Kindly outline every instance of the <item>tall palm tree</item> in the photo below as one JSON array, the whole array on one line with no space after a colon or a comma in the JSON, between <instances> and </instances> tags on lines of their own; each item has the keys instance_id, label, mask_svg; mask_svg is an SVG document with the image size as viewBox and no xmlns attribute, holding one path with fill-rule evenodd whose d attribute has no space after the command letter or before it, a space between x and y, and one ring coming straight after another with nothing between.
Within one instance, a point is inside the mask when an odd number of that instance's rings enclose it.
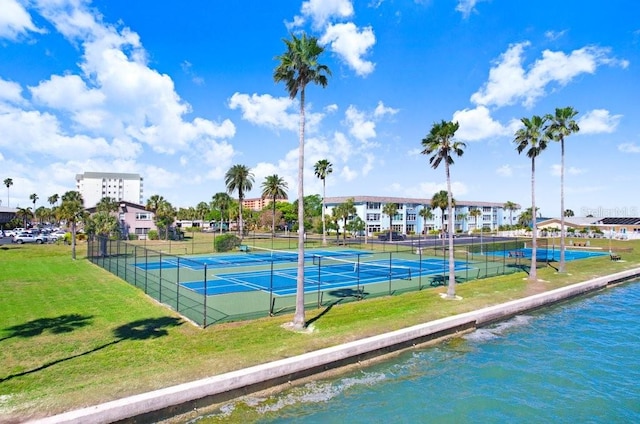
<instances>
[{"instance_id":1,"label":"tall palm tree","mask_svg":"<svg viewBox=\"0 0 640 424\"><path fill-rule=\"evenodd\" d=\"M427 205L423 205L422 209L420 210L419 214L423 219L424 223L423 226L423 230L425 234L425 239L427 234L426 230L427 224L427 220L429 220L433 219L433 215L431 207Z\"/></svg>"},{"instance_id":2,"label":"tall palm tree","mask_svg":"<svg viewBox=\"0 0 640 424\"><path fill-rule=\"evenodd\" d=\"M347 223L348 219L356 213L356 209L355 204L353 198L349 198L344 203L340 205L339 211L339 215L343 222L343 240L346 242Z\"/></svg>"},{"instance_id":3,"label":"tall palm tree","mask_svg":"<svg viewBox=\"0 0 640 424\"><path fill-rule=\"evenodd\" d=\"M244 193L251 190L254 182L254 177L249 168L244 165L236 164L229 169L225 175L225 182L229 195L236 191L238 192L239 214L239 223L240 239L242 239L244 235L243 227L242 212Z\"/></svg>"},{"instance_id":4,"label":"tall palm tree","mask_svg":"<svg viewBox=\"0 0 640 424\"><path fill-rule=\"evenodd\" d=\"M29 196L29 197L33 204L33 210L37 209L36 208L36 202L39 198L37 194L35 193L34 193Z\"/></svg>"},{"instance_id":5,"label":"tall palm tree","mask_svg":"<svg viewBox=\"0 0 640 424\"><path fill-rule=\"evenodd\" d=\"M317 162L314 166L314 170L316 177L322 180L323 186L322 213L322 228L323 234L322 241L323 245L327 245L326 236L325 209L326 207L325 203L326 191L326 177L333 172L332 164L326 159L322 159Z\"/></svg>"},{"instance_id":6,"label":"tall palm tree","mask_svg":"<svg viewBox=\"0 0 640 424\"><path fill-rule=\"evenodd\" d=\"M272 236L275 237L275 226L276 204L276 199L286 199L288 198L286 190L288 189L288 185L284 179L275 174L274 175L268 176L266 178L262 185L262 198L268 198L272 200Z\"/></svg>"},{"instance_id":7,"label":"tall palm tree","mask_svg":"<svg viewBox=\"0 0 640 424\"><path fill-rule=\"evenodd\" d=\"M212 198L211 205L213 209L218 209L220 212L220 217L219 230L221 234L223 231L224 215L224 211L228 210L231 203L231 199L228 193L224 192L220 192L215 194Z\"/></svg>"},{"instance_id":8,"label":"tall palm tree","mask_svg":"<svg viewBox=\"0 0 640 424\"><path fill-rule=\"evenodd\" d=\"M454 164L454 156L461 157L467 144L454 140L454 136L459 127L458 122L450 122L442 120L440 123L435 123L430 132L422 141L422 145L424 149L421 153L426 155L430 155L429 162L432 168L437 169L440 164L444 162L447 185L448 211L449 261L449 282L447 292L447 298L455 298L455 270L453 240L453 201L451 187L450 166Z\"/></svg>"},{"instance_id":9,"label":"tall palm tree","mask_svg":"<svg viewBox=\"0 0 640 424\"><path fill-rule=\"evenodd\" d=\"M292 34L290 40L286 39L283 40L286 46L286 52L276 58L279 62L274 71L274 82L284 82L291 99L295 99L300 91L299 149L298 170L298 219L299 231L297 273L296 306L292 324L294 329L301 330L306 326L304 308L304 263L305 259L304 250L304 191L303 186L304 164L305 116L305 93L306 87L310 82L326 88L331 71L326 65L318 63L318 59L325 49L318 44L317 37L308 37L304 32L299 38Z\"/></svg>"},{"instance_id":10,"label":"tall palm tree","mask_svg":"<svg viewBox=\"0 0 640 424\"><path fill-rule=\"evenodd\" d=\"M579 113L571 107L555 108L555 115L548 114L546 118L549 123L546 129L548 138L560 142L561 148L560 189L561 196L560 205L561 214L560 215L561 225L560 232L561 236L560 243L560 260L558 272L565 272L565 238L564 179L565 146L564 139L568 136L579 131L579 127L573 118Z\"/></svg>"},{"instance_id":11,"label":"tall palm tree","mask_svg":"<svg viewBox=\"0 0 640 424\"><path fill-rule=\"evenodd\" d=\"M7 207L11 206L10 205L10 203L9 188L13 185L13 181L11 178L7 178L4 180L4 184L7 188Z\"/></svg>"},{"instance_id":12,"label":"tall palm tree","mask_svg":"<svg viewBox=\"0 0 640 424\"><path fill-rule=\"evenodd\" d=\"M57 210L58 218L60 220L64 220L69 224L71 224L71 233L72 259L76 260L76 224L84 217L84 202L80 193L76 191L69 191L62 195L62 202L60 206Z\"/></svg>"},{"instance_id":13,"label":"tall palm tree","mask_svg":"<svg viewBox=\"0 0 640 424\"><path fill-rule=\"evenodd\" d=\"M532 204L531 208L532 212L532 250L531 264L529 276L530 281L537 281L537 222L536 215L533 211L537 210L535 204L535 160L546 148L549 140L547 135L544 130L547 118L535 115L530 119L522 117L521 121L524 126L516 131L514 141L516 145L516 149L520 155L524 150L531 161L531 188Z\"/></svg>"},{"instance_id":14,"label":"tall palm tree","mask_svg":"<svg viewBox=\"0 0 640 424\"><path fill-rule=\"evenodd\" d=\"M383 206L382 211L382 213L387 215L389 218L389 236L388 240L392 242L392 227L393 217L397 214L398 208L398 204L396 203L387 203Z\"/></svg>"},{"instance_id":15,"label":"tall palm tree","mask_svg":"<svg viewBox=\"0 0 640 424\"><path fill-rule=\"evenodd\" d=\"M504 209L509 211L509 225L512 226L513 224L512 216L514 211L518 209L518 205L512 201L508 201L504 203L503 207Z\"/></svg>"},{"instance_id":16,"label":"tall palm tree","mask_svg":"<svg viewBox=\"0 0 640 424\"><path fill-rule=\"evenodd\" d=\"M59 195L57 194L53 194L47 198L47 201L51 204L52 208L57 203L59 199Z\"/></svg>"}]
</instances>

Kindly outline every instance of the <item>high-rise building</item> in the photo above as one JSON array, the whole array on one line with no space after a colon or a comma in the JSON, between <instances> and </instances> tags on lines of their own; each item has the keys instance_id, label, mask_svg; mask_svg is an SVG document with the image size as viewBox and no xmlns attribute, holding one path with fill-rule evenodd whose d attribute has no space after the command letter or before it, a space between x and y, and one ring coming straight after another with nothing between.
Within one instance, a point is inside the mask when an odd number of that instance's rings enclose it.
<instances>
[{"instance_id":1,"label":"high-rise building","mask_svg":"<svg viewBox=\"0 0 640 424\"><path fill-rule=\"evenodd\" d=\"M84 206L87 208L95 206L102 198L107 197L113 198L117 201L126 201L138 204L142 204L143 200L143 179L139 174L119 173L97 172L85 172L85 174L76 174L76 189L82 196L84 200Z\"/></svg>"}]
</instances>

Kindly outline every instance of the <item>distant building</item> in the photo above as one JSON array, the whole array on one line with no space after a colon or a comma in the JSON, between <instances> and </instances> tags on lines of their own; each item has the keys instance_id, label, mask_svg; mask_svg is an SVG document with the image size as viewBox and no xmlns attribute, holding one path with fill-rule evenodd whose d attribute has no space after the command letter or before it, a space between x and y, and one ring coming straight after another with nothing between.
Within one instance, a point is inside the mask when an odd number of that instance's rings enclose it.
<instances>
[{"instance_id":1,"label":"distant building","mask_svg":"<svg viewBox=\"0 0 640 424\"><path fill-rule=\"evenodd\" d=\"M243 207L247 208L251 210L258 211L262 210L264 207L272 203L272 198L251 198L249 199L243 199L242 203ZM278 199L279 202L283 200Z\"/></svg>"},{"instance_id":2,"label":"distant building","mask_svg":"<svg viewBox=\"0 0 640 424\"><path fill-rule=\"evenodd\" d=\"M16 216L17 209L13 208L3 207L0 206L0 228L2 228L7 224L13 220Z\"/></svg>"},{"instance_id":3,"label":"distant building","mask_svg":"<svg viewBox=\"0 0 640 424\"><path fill-rule=\"evenodd\" d=\"M97 205L102 198L109 197L114 199L119 202L124 201L139 204L143 204L143 179L139 174L117 173L93 172L85 172L85 174L76 174L76 190L82 195L84 202L84 206L87 208Z\"/></svg>"},{"instance_id":4,"label":"distant building","mask_svg":"<svg viewBox=\"0 0 640 424\"><path fill-rule=\"evenodd\" d=\"M351 198L354 202L356 213L365 223L365 229L370 234L389 230L390 218L381 211L386 203L395 203L397 207L397 214L391 218L391 230L404 234L418 234L436 230L443 230L443 218L445 231L448 219L447 210L431 209L432 218L425 220L420 216L420 210L430 207L431 199L372 196L345 196L343 197L329 197L325 199L326 209L323 213L330 217L334 208ZM477 201L465 201L455 199L454 218L454 230L460 232L467 232L482 228L486 230L497 230L500 225L514 225L509 221L514 219L509 212L504 209L504 203ZM479 209L482 213L476 218L470 216L470 212L475 209ZM516 205L516 209L520 209L520 205Z\"/></svg>"},{"instance_id":5,"label":"distant building","mask_svg":"<svg viewBox=\"0 0 640 424\"><path fill-rule=\"evenodd\" d=\"M131 202L123 201L119 203L117 213L121 237L127 240L130 234L135 234L140 239L146 239L147 235L150 230L158 230L154 220L154 216L153 212L146 210L145 206ZM91 214L96 213L96 207L91 207L86 210Z\"/></svg>"}]
</instances>

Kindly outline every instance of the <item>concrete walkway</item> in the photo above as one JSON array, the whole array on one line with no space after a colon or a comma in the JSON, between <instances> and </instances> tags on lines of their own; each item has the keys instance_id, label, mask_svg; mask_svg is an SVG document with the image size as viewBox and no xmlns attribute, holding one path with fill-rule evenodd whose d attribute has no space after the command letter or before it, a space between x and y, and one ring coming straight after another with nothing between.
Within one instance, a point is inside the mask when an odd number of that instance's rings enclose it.
<instances>
[{"instance_id":1,"label":"concrete walkway","mask_svg":"<svg viewBox=\"0 0 640 424\"><path fill-rule=\"evenodd\" d=\"M34 421L39 424L79 423L109 423L136 418L134 422L149 422L183 413L204 406L224 401L284 383L416 345L430 340L483 326L494 322L604 288L610 285L640 276L640 268L636 268L501 304L466 313L440 319L434 321L289 358L215 376L81 409Z\"/></svg>"}]
</instances>

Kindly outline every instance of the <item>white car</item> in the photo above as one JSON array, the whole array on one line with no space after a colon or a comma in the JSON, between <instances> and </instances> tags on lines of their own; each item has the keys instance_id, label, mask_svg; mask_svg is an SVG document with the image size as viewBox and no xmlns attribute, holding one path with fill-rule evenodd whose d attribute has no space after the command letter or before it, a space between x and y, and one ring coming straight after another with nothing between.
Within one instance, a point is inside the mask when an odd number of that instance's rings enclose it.
<instances>
[{"instance_id":1,"label":"white car","mask_svg":"<svg viewBox=\"0 0 640 424\"><path fill-rule=\"evenodd\" d=\"M66 234L67 233L61 230L59 230L49 234L48 236L51 241L56 241L65 237Z\"/></svg>"},{"instance_id":2,"label":"white car","mask_svg":"<svg viewBox=\"0 0 640 424\"><path fill-rule=\"evenodd\" d=\"M33 243L42 244L47 242L48 238L42 235L38 235L34 236L33 234L27 233L19 233L13 237L13 242L18 244L29 243Z\"/></svg>"}]
</instances>

